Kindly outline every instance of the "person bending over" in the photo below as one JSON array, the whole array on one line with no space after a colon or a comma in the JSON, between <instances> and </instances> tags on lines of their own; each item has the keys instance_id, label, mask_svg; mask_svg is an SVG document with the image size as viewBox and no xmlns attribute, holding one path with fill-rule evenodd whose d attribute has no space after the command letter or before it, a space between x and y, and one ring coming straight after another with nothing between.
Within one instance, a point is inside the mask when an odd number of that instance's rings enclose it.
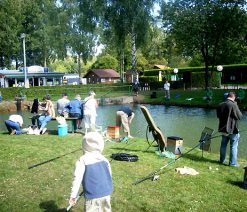
<instances>
[{"instance_id":1,"label":"person bending over","mask_svg":"<svg viewBox=\"0 0 247 212\"><path fill-rule=\"evenodd\" d=\"M15 114L11 115L10 115L8 120L5 120L5 124L10 135L14 135L14 134L18 135L22 134L21 129L21 128L23 124L23 120L22 116Z\"/></svg>"},{"instance_id":2,"label":"person bending over","mask_svg":"<svg viewBox=\"0 0 247 212\"><path fill-rule=\"evenodd\" d=\"M128 107L126 106L122 106L116 113L116 125L120 127L121 127L122 124L125 133L126 133L129 138L133 138L130 133L130 129L129 125L130 125L135 115L133 111Z\"/></svg>"}]
</instances>

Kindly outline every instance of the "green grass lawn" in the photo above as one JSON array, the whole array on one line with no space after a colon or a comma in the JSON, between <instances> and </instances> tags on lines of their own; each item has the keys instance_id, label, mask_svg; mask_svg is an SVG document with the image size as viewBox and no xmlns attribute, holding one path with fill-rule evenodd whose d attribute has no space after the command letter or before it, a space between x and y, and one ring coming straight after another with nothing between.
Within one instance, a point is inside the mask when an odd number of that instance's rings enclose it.
<instances>
[{"instance_id":1,"label":"green grass lawn","mask_svg":"<svg viewBox=\"0 0 247 212\"><path fill-rule=\"evenodd\" d=\"M148 145L143 138L134 138L127 144L123 143L107 142L105 146L104 154L109 160L112 153L124 152L138 155L140 161L136 162L131 162L111 161L113 175L114 191L112 195L112 209L119 212L130 211L241 211L247 211L247 190L243 189L243 178L244 170L242 167L247 164L247 161L240 159L241 168L234 168L223 165L219 165L217 162L219 155L210 153L204 153L204 158L201 157L201 152L198 148L183 157L175 163L162 170L159 180L155 181L147 180L137 185L132 184L138 180L161 167L172 159L162 158L155 154L155 146L146 151ZM67 207L73 175L75 162L82 154L80 148L81 146L82 134L71 134L62 138L54 134L38 136L32 135L11 136L4 133L0 133L1 157L1 192L0 211L7 212L21 212L52 211L60 211L60 209ZM200 173L196 176L188 176L180 175L175 172L175 168L186 166L193 168ZM73 211L83 211L83 197L73 209ZM31 169L29 167L57 157L57 159Z\"/></svg>"},{"instance_id":2,"label":"green grass lawn","mask_svg":"<svg viewBox=\"0 0 247 212\"><path fill-rule=\"evenodd\" d=\"M141 94L144 95L144 100L146 103L159 104L175 105L182 106L204 107L209 108L213 108L217 107L218 104L224 100L224 93L228 92L233 90L221 89L214 89L213 92L212 101L208 102L204 99L206 93L204 89L187 90L177 89L172 89L170 93L171 97L169 101L165 101L164 95L164 91L161 89L157 90L156 89L157 97L158 98L150 98L150 96L153 91L141 91ZM247 110L247 97L246 95L243 101L239 102L238 103L238 104L241 110ZM247 92L247 91L245 88L245 92L247 96ZM189 102L188 98L189 99L192 98ZM235 92L237 93L237 89Z\"/></svg>"}]
</instances>

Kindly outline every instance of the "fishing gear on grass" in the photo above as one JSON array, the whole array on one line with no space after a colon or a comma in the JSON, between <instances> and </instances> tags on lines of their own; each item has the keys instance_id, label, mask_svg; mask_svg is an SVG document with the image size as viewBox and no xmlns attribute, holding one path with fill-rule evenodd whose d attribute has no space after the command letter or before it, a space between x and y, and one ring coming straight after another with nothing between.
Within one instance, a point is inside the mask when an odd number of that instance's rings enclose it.
<instances>
[{"instance_id":1,"label":"fishing gear on grass","mask_svg":"<svg viewBox=\"0 0 247 212\"><path fill-rule=\"evenodd\" d=\"M138 161L138 156L136 155L132 155L125 153L115 153L117 154L112 154L111 158L115 160L121 161L134 162Z\"/></svg>"},{"instance_id":2,"label":"fishing gear on grass","mask_svg":"<svg viewBox=\"0 0 247 212\"><path fill-rule=\"evenodd\" d=\"M198 144L183 154L182 154L177 158L169 162L155 171L151 173L145 177L133 183L133 185L136 185L146 180L151 179L154 181L155 180L159 179L159 175L158 173L165 168L170 165L174 163L181 158L187 154L192 151L196 148L202 145L202 143L204 143L212 139L219 137L221 137L221 135L212 137L212 136L207 133L205 133L201 139L200 139Z\"/></svg>"}]
</instances>

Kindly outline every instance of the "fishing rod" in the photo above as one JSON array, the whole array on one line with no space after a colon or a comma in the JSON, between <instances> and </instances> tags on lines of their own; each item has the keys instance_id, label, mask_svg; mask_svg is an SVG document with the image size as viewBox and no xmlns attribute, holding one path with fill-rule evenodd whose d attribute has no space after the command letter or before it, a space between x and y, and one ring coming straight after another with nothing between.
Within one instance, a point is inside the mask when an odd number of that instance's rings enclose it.
<instances>
[{"instance_id":1,"label":"fishing rod","mask_svg":"<svg viewBox=\"0 0 247 212\"><path fill-rule=\"evenodd\" d=\"M84 192L83 190L76 198L75 203L75 204L70 204L66 209L66 211L68 211L73 207L82 196Z\"/></svg>"},{"instance_id":2,"label":"fishing rod","mask_svg":"<svg viewBox=\"0 0 247 212\"><path fill-rule=\"evenodd\" d=\"M31 169L39 166L50 162L58 159L67 155L71 154L80 150L83 150L80 148L78 149L77 149L71 152L61 155L51 159L45 161L34 165L28 167L28 169Z\"/></svg>"},{"instance_id":3,"label":"fishing rod","mask_svg":"<svg viewBox=\"0 0 247 212\"><path fill-rule=\"evenodd\" d=\"M193 150L201 145L203 144L201 143L205 143L205 142L218 137L220 137L223 135L213 136L213 137L207 133L205 133L204 137L199 140L199 143L189 150L175 159L169 162L155 171L151 173L145 177L133 183L133 185L136 185L148 179L152 179L155 180L159 179L159 177L158 173L165 168L170 165L174 163L178 160L180 159L190 152L193 151Z\"/></svg>"}]
</instances>

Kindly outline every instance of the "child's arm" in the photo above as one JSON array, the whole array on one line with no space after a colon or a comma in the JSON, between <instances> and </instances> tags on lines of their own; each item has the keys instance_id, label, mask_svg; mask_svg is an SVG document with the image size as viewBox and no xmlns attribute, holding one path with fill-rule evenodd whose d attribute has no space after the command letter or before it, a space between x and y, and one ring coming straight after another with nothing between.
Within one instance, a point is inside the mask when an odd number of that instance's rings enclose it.
<instances>
[{"instance_id":1,"label":"child's arm","mask_svg":"<svg viewBox=\"0 0 247 212\"><path fill-rule=\"evenodd\" d=\"M85 165L83 161L84 160L80 160L76 162L76 168L74 174L74 178L72 186L70 199L69 203L71 202L72 204L72 201L75 205L76 201L76 198L78 194L83 178L83 177L85 170Z\"/></svg>"}]
</instances>

